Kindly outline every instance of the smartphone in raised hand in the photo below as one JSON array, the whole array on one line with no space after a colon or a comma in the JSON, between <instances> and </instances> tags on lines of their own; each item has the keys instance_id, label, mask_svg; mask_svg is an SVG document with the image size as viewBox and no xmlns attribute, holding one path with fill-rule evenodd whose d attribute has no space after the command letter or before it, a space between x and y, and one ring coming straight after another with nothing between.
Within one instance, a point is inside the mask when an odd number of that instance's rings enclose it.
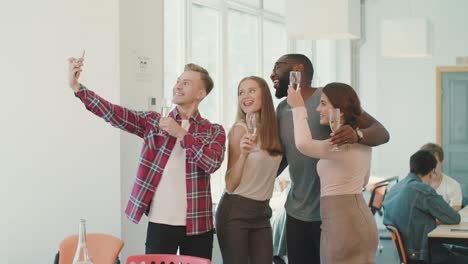
<instances>
[{"instance_id":1,"label":"smartphone in raised hand","mask_svg":"<svg viewBox=\"0 0 468 264\"><path fill-rule=\"evenodd\" d=\"M81 57L76 60L83 62L84 61L85 51L86 50L83 50L82 55ZM76 78L80 77L79 76L79 72L76 72L75 75Z\"/></svg>"},{"instance_id":2,"label":"smartphone in raised hand","mask_svg":"<svg viewBox=\"0 0 468 264\"><path fill-rule=\"evenodd\" d=\"M79 60L83 61L84 59L85 54L85 50L83 50L82 55L79 59Z\"/></svg>"}]
</instances>

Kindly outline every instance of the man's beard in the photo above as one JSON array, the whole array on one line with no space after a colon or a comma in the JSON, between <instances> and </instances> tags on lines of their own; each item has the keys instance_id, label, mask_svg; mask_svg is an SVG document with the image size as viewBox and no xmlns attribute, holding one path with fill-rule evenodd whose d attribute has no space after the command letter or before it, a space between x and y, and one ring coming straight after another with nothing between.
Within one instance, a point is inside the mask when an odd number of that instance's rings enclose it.
<instances>
[{"instance_id":1,"label":"man's beard","mask_svg":"<svg viewBox=\"0 0 468 264\"><path fill-rule=\"evenodd\" d=\"M278 85L277 89L276 87L275 96L276 98L280 99L287 96L288 85L289 81L287 80L281 80L280 78Z\"/></svg>"}]
</instances>

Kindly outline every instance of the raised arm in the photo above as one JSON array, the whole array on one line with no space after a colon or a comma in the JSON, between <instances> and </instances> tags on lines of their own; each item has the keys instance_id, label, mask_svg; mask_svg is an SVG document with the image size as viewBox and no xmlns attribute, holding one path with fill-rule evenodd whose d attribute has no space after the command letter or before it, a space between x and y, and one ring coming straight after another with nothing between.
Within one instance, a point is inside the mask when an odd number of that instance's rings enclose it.
<instances>
[{"instance_id":1,"label":"raised arm","mask_svg":"<svg viewBox=\"0 0 468 264\"><path fill-rule=\"evenodd\" d=\"M78 59L73 58L69 58L69 86L74 90L75 94L83 103L88 110L108 122L113 126L126 131L137 135L143 137L146 127L146 117L148 113L130 110L120 106L110 103L85 87L78 82L82 70L83 62L83 57Z\"/></svg>"},{"instance_id":2,"label":"raised arm","mask_svg":"<svg viewBox=\"0 0 468 264\"><path fill-rule=\"evenodd\" d=\"M364 111L363 112L360 117L359 127L362 132L363 136L360 141L356 131L349 125L345 125L339 128L330 139L330 143L333 144L340 145L352 143L358 143L370 146L376 146L387 143L389 141L390 137L389 133L383 125L373 117Z\"/></svg>"},{"instance_id":3,"label":"raised arm","mask_svg":"<svg viewBox=\"0 0 468 264\"><path fill-rule=\"evenodd\" d=\"M202 142L196 138L189 132L185 133L181 140L182 147L186 149L187 158L196 163L198 168L202 169L206 172L211 174L215 172L221 165L224 159L225 145L226 138L224 128L219 125L212 125L212 139L208 142Z\"/></svg>"},{"instance_id":4,"label":"raised arm","mask_svg":"<svg viewBox=\"0 0 468 264\"><path fill-rule=\"evenodd\" d=\"M304 105L304 101L302 97L300 91L299 87L296 91L290 87L288 91L287 103L292 107L294 130L294 136L296 148L303 154L311 157L318 158L336 159L342 156L340 152L330 152L329 150L331 146L329 145L328 140L314 140L311 133L311 130L308 123L308 119L307 110Z\"/></svg>"},{"instance_id":5,"label":"raised arm","mask_svg":"<svg viewBox=\"0 0 468 264\"><path fill-rule=\"evenodd\" d=\"M88 90L83 86L81 86L80 90L74 93L83 103L88 110L106 121L115 127L136 135L143 138L146 127L146 118L149 112L145 112L130 110L125 108L111 103L100 97L92 91Z\"/></svg>"},{"instance_id":6,"label":"raised arm","mask_svg":"<svg viewBox=\"0 0 468 264\"><path fill-rule=\"evenodd\" d=\"M228 192L233 192L239 185L241 181L245 163L250 149L252 145L249 138L245 137L247 134L246 129L240 125L234 125L229 134L228 158L228 162L227 169L225 176L225 180L226 188Z\"/></svg>"},{"instance_id":7,"label":"raised arm","mask_svg":"<svg viewBox=\"0 0 468 264\"><path fill-rule=\"evenodd\" d=\"M294 133L295 143L298 150L303 154L312 157L317 158L336 159L341 156L341 152L332 152L328 150L331 148L327 140L317 140L313 139L310 128L308 124L308 120L307 111L303 105L299 107L295 107L292 109L293 113Z\"/></svg>"}]
</instances>

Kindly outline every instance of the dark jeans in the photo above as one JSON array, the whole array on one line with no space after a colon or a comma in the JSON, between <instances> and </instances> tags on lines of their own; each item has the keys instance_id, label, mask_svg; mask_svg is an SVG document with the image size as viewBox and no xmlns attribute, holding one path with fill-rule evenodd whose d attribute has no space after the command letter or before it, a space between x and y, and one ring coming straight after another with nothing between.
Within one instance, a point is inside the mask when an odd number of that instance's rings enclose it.
<instances>
[{"instance_id":1,"label":"dark jeans","mask_svg":"<svg viewBox=\"0 0 468 264\"><path fill-rule=\"evenodd\" d=\"M320 264L320 247L321 221L307 222L299 220L287 215L286 230L288 257L288 264Z\"/></svg>"},{"instance_id":2,"label":"dark jeans","mask_svg":"<svg viewBox=\"0 0 468 264\"><path fill-rule=\"evenodd\" d=\"M213 230L209 231L209 232L198 235L186 236L186 226L174 226L149 222L148 224L145 253L148 254L176 254L179 247L180 249L179 253L182 255L194 256L212 260L211 259L213 246Z\"/></svg>"},{"instance_id":3,"label":"dark jeans","mask_svg":"<svg viewBox=\"0 0 468 264\"><path fill-rule=\"evenodd\" d=\"M221 199L216 214L216 228L218 240L223 259L223 264L272 264L273 260L273 251L272 232L269 220L271 216L271 209L269 206L269 201L257 201L238 195L233 195L225 193Z\"/></svg>"}]
</instances>

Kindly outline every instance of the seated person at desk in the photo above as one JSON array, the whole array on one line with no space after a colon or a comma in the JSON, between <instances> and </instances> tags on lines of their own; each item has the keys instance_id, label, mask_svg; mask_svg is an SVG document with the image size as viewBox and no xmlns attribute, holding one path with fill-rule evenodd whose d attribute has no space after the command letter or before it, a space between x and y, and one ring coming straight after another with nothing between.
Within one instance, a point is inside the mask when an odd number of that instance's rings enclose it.
<instances>
[{"instance_id":1,"label":"seated person at desk","mask_svg":"<svg viewBox=\"0 0 468 264\"><path fill-rule=\"evenodd\" d=\"M401 235L409 263L424 263L428 261L428 233L435 229L437 225L436 219L443 224L458 224L460 221L460 215L439 195L435 191L430 185L435 173L437 162L433 154L427 151L420 150L411 156L410 161L410 173L401 181L389 190L383 203L384 209L384 224L397 227ZM432 250L432 263L468 263L467 259L462 256L454 256L445 246L441 246ZM460 262L459 258L465 259Z\"/></svg>"},{"instance_id":2,"label":"seated person at desk","mask_svg":"<svg viewBox=\"0 0 468 264\"><path fill-rule=\"evenodd\" d=\"M456 211L460 210L462 206L462 192L460 184L452 178L442 173L442 167L444 159L444 155L443 150L439 145L432 143L428 143L422 146L421 150L425 150L429 152L434 155L437 161L436 173L432 181L432 186L438 194L442 196L446 202L450 204Z\"/></svg>"}]
</instances>

